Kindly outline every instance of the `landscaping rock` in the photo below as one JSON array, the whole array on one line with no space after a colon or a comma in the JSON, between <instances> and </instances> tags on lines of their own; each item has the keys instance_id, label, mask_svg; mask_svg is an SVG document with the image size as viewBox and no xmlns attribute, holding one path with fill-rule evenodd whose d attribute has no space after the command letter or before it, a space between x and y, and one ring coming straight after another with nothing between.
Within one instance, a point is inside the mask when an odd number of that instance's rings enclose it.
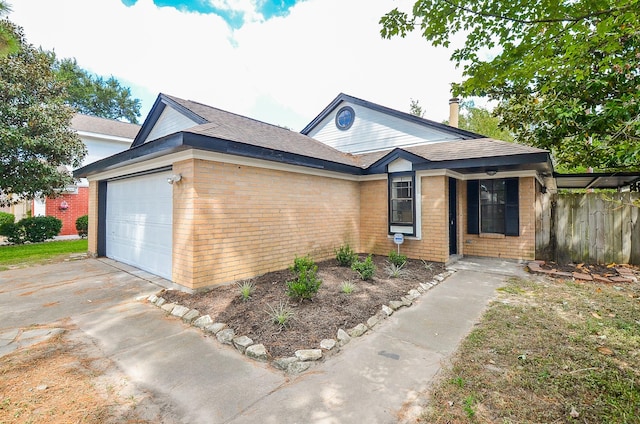
<instances>
[{"instance_id":1,"label":"landscaping rock","mask_svg":"<svg viewBox=\"0 0 640 424\"><path fill-rule=\"evenodd\" d=\"M200 312L196 309L192 309L183 316L182 318L185 323L190 324L196 319L200 316Z\"/></svg>"},{"instance_id":2,"label":"landscaping rock","mask_svg":"<svg viewBox=\"0 0 640 424\"><path fill-rule=\"evenodd\" d=\"M245 352L246 356L252 359L264 362L268 361L268 352L263 344L252 345L247 347Z\"/></svg>"},{"instance_id":3,"label":"landscaping rock","mask_svg":"<svg viewBox=\"0 0 640 424\"><path fill-rule=\"evenodd\" d=\"M412 289L411 291L410 289L407 295L407 298L412 301L418 298L421 294L418 290Z\"/></svg>"},{"instance_id":4,"label":"landscaping rock","mask_svg":"<svg viewBox=\"0 0 640 424\"><path fill-rule=\"evenodd\" d=\"M433 287L434 286L430 283L420 283L420 287L427 291Z\"/></svg>"},{"instance_id":5,"label":"landscaping rock","mask_svg":"<svg viewBox=\"0 0 640 424\"><path fill-rule=\"evenodd\" d=\"M348 335L353 338L362 336L362 335L368 331L368 329L366 325L362 324L358 324L353 328L347 331Z\"/></svg>"},{"instance_id":6,"label":"landscaping rock","mask_svg":"<svg viewBox=\"0 0 640 424\"><path fill-rule=\"evenodd\" d=\"M205 327L205 331L214 334L216 334L227 327L227 324L221 323L214 323Z\"/></svg>"},{"instance_id":7,"label":"landscaping rock","mask_svg":"<svg viewBox=\"0 0 640 424\"><path fill-rule=\"evenodd\" d=\"M367 324L366 322L367 327L372 328L376 326L380 321L381 320L379 316L375 315L374 315L367 320Z\"/></svg>"},{"instance_id":8,"label":"landscaping rock","mask_svg":"<svg viewBox=\"0 0 640 424\"><path fill-rule=\"evenodd\" d=\"M320 343L320 345L321 349L330 350L332 350L336 345L336 341L333 339L323 339Z\"/></svg>"},{"instance_id":9,"label":"landscaping rock","mask_svg":"<svg viewBox=\"0 0 640 424\"><path fill-rule=\"evenodd\" d=\"M292 374L298 374L307 370L311 367L311 362L297 362L290 363L287 368L287 373Z\"/></svg>"},{"instance_id":10,"label":"landscaping rock","mask_svg":"<svg viewBox=\"0 0 640 424\"><path fill-rule=\"evenodd\" d=\"M166 303L161 306L161 309L169 313L173 312L171 311L177 306L173 303Z\"/></svg>"},{"instance_id":11,"label":"landscaping rock","mask_svg":"<svg viewBox=\"0 0 640 424\"><path fill-rule=\"evenodd\" d=\"M253 340L246 336L240 336L233 339L233 344L240 352L244 353L247 349L247 348L253 344Z\"/></svg>"},{"instance_id":12,"label":"landscaping rock","mask_svg":"<svg viewBox=\"0 0 640 424\"><path fill-rule=\"evenodd\" d=\"M342 346L348 343L351 339L347 332L346 333L343 329L339 329L337 332L337 339L340 346Z\"/></svg>"},{"instance_id":13,"label":"landscaping rock","mask_svg":"<svg viewBox=\"0 0 640 424\"><path fill-rule=\"evenodd\" d=\"M157 297L159 298L155 301L155 305L159 307L161 307L166 303L166 299L165 299L162 297Z\"/></svg>"},{"instance_id":14,"label":"landscaping rock","mask_svg":"<svg viewBox=\"0 0 640 424\"><path fill-rule=\"evenodd\" d=\"M233 340L235 336L234 330L227 328L225 329L220 331L216 333L216 337L218 341L224 344L232 344Z\"/></svg>"},{"instance_id":15,"label":"landscaping rock","mask_svg":"<svg viewBox=\"0 0 640 424\"><path fill-rule=\"evenodd\" d=\"M444 281L445 277L440 274L441 275L437 275L433 278L436 280L439 282L440 282Z\"/></svg>"},{"instance_id":16,"label":"landscaping rock","mask_svg":"<svg viewBox=\"0 0 640 424\"><path fill-rule=\"evenodd\" d=\"M213 323L213 321L209 315L205 315L198 318L194 321L193 321L192 325L198 328L205 329L205 328Z\"/></svg>"},{"instance_id":17,"label":"landscaping rock","mask_svg":"<svg viewBox=\"0 0 640 424\"><path fill-rule=\"evenodd\" d=\"M295 357L282 357L284 358L279 358L273 361L272 365L281 370L286 371L288 370L289 365L293 363L298 362L298 359Z\"/></svg>"},{"instance_id":18,"label":"landscaping rock","mask_svg":"<svg viewBox=\"0 0 640 424\"><path fill-rule=\"evenodd\" d=\"M155 305L155 303L158 299L158 297L154 294L150 295L147 299L150 303L154 303Z\"/></svg>"},{"instance_id":19,"label":"landscaping rock","mask_svg":"<svg viewBox=\"0 0 640 424\"><path fill-rule=\"evenodd\" d=\"M382 305L381 310L383 314L387 316L387 317L392 315L393 313L393 309L386 305Z\"/></svg>"},{"instance_id":20,"label":"landscaping rock","mask_svg":"<svg viewBox=\"0 0 640 424\"><path fill-rule=\"evenodd\" d=\"M399 309L404 306L404 303L401 301L393 300L389 302L389 307L394 311L398 310Z\"/></svg>"},{"instance_id":21,"label":"landscaping rock","mask_svg":"<svg viewBox=\"0 0 640 424\"><path fill-rule=\"evenodd\" d=\"M403 306L410 307L412 304L412 300L411 300L406 297L403 297L400 299L403 305Z\"/></svg>"},{"instance_id":22,"label":"landscaping rock","mask_svg":"<svg viewBox=\"0 0 640 424\"><path fill-rule=\"evenodd\" d=\"M189 311L189 308L186 307L181 305L176 305L171 312L171 315L174 316L181 318Z\"/></svg>"},{"instance_id":23,"label":"landscaping rock","mask_svg":"<svg viewBox=\"0 0 640 424\"><path fill-rule=\"evenodd\" d=\"M297 350L295 353L295 357L300 361L305 362L310 361L314 361L318 360L322 358L322 349L304 349L302 350Z\"/></svg>"}]
</instances>

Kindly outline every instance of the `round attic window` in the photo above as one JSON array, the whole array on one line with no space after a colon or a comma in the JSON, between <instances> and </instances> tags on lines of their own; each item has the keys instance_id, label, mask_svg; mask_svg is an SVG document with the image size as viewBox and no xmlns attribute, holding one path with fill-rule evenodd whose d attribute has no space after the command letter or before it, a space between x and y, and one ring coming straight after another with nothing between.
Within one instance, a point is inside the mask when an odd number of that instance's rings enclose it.
<instances>
[{"instance_id":1,"label":"round attic window","mask_svg":"<svg viewBox=\"0 0 640 424\"><path fill-rule=\"evenodd\" d=\"M337 128L343 131L349 129L352 125L355 119L355 113L353 109L349 106L345 106L340 109L336 115L335 121Z\"/></svg>"}]
</instances>

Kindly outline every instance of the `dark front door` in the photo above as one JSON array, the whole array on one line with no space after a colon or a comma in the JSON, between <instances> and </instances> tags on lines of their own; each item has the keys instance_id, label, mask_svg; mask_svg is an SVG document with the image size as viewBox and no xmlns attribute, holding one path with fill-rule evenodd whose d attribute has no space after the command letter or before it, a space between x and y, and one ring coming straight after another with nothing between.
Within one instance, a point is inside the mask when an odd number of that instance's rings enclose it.
<instances>
[{"instance_id":1,"label":"dark front door","mask_svg":"<svg viewBox=\"0 0 640 424\"><path fill-rule=\"evenodd\" d=\"M448 216L449 222L449 254L453 255L457 254L457 185L457 180L453 178L449 178L449 212Z\"/></svg>"}]
</instances>

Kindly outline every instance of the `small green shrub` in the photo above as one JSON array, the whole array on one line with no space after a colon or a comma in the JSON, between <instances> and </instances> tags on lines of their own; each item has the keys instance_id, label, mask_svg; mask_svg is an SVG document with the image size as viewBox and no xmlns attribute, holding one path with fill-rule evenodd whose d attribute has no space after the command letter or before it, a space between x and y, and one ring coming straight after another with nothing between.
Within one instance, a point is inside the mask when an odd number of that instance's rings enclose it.
<instances>
[{"instance_id":1,"label":"small green shrub","mask_svg":"<svg viewBox=\"0 0 640 424\"><path fill-rule=\"evenodd\" d=\"M372 255L368 255L364 261L356 260L351 266L352 269L358 273L361 279L366 281L371 279L375 273L376 267L372 259Z\"/></svg>"},{"instance_id":2,"label":"small green shrub","mask_svg":"<svg viewBox=\"0 0 640 424\"><path fill-rule=\"evenodd\" d=\"M354 261L358 259L357 255L351 248L348 244L343 245L339 247L341 248L335 250L336 258L337 261L340 266L350 267Z\"/></svg>"},{"instance_id":3,"label":"small green shrub","mask_svg":"<svg viewBox=\"0 0 640 424\"><path fill-rule=\"evenodd\" d=\"M316 275L318 268L314 261L308 256L303 257L296 257L293 266L290 267L291 271L296 274L296 279L292 281L287 282L287 294L289 297L301 300L310 299L317 293L322 282Z\"/></svg>"},{"instance_id":4,"label":"small green shrub","mask_svg":"<svg viewBox=\"0 0 640 424\"><path fill-rule=\"evenodd\" d=\"M289 269L296 274L300 274L301 271L313 268L315 264L312 258L308 255L303 257L299 257L295 256L294 263Z\"/></svg>"},{"instance_id":5,"label":"small green shrub","mask_svg":"<svg viewBox=\"0 0 640 424\"><path fill-rule=\"evenodd\" d=\"M241 297L243 301L248 301L255 290L255 286L253 282L251 281L243 281L245 282L237 283L237 285L239 290L240 296Z\"/></svg>"},{"instance_id":6,"label":"small green shrub","mask_svg":"<svg viewBox=\"0 0 640 424\"><path fill-rule=\"evenodd\" d=\"M50 239L58 235L62 228L62 222L61 220L51 216L39 216L35 217L25 218L17 223L25 228L25 240L33 243L40 242Z\"/></svg>"},{"instance_id":7,"label":"small green shrub","mask_svg":"<svg viewBox=\"0 0 640 424\"><path fill-rule=\"evenodd\" d=\"M281 302L277 306L267 305L268 309L265 311L268 315L270 321L278 326L280 330L287 328L291 323L295 315L292 309L285 303Z\"/></svg>"},{"instance_id":8,"label":"small green shrub","mask_svg":"<svg viewBox=\"0 0 640 424\"><path fill-rule=\"evenodd\" d=\"M13 224L15 221L15 217L13 214L4 212L0 212L0 235L6 235L3 230L3 226L9 224Z\"/></svg>"},{"instance_id":9,"label":"small green shrub","mask_svg":"<svg viewBox=\"0 0 640 424\"><path fill-rule=\"evenodd\" d=\"M36 217L26 217L14 224L7 224L3 225L3 230L9 242L15 244L22 244L26 242L36 243L45 241L58 235L62 227L62 221L54 217L49 217L40 216Z\"/></svg>"},{"instance_id":10,"label":"small green shrub","mask_svg":"<svg viewBox=\"0 0 640 424\"><path fill-rule=\"evenodd\" d=\"M425 269L428 271L432 271L433 269L433 264L430 263L424 260L421 260Z\"/></svg>"},{"instance_id":11,"label":"small green shrub","mask_svg":"<svg viewBox=\"0 0 640 424\"><path fill-rule=\"evenodd\" d=\"M87 236L88 234L88 215L84 215L82 216L81 216L76 219L75 226L79 236L83 238Z\"/></svg>"},{"instance_id":12,"label":"small green shrub","mask_svg":"<svg viewBox=\"0 0 640 424\"><path fill-rule=\"evenodd\" d=\"M404 265L406 264L406 262L401 265L397 265L393 263L389 263L385 268L386 271L390 278L398 278L406 275L407 274L407 270L403 269Z\"/></svg>"},{"instance_id":13,"label":"small green shrub","mask_svg":"<svg viewBox=\"0 0 640 424\"><path fill-rule=\"evenodd\" d=\"M341 292L347 294L351 294L355 289L355 285L350 281L346 281L342 283L341 288Z\"/></svg>"},{"instance_id":14,"label":"small green shrub","mask_svg":"<svg viewBox=\"0 0 640 424\"><path fill-rule=\"evenodd\" d=\"M388 258L390 263L397 266L403 266L407 261L407 256L405 255L400 254L395 251L390 251Z\"/></svg>"},{"instance_id":15,"label":"small green shrub","mask_svg":"<svg viewBox=\"0 0 640 424\"><path fill-rule=\"evenodd\" d=\"M25 241L25 237L24 228L16 223L7 223L2 226L2 235L6 236L9 243L14 244L23 244Z\"/></svg>"},{"instance_id":16,"label":"small green shrub","mask_svg":"<svg viewBox=\"0 0 640 424\"><path fill-rule=\"evenodd\" d=\"M322 284L322 280L318 279L316 275L318 267L314 265L312 268L306 269L302 269L295 280L287 282L287 295L293 298L301 300L309 299L313 298L318 291L321 284Z\"/></svg>"}]
</instances>

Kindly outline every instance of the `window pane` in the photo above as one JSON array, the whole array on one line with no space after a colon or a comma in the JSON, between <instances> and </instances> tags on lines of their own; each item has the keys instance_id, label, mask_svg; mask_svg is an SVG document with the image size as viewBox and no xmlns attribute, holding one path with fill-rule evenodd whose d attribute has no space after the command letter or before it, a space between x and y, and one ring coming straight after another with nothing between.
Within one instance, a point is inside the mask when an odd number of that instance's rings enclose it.
<instances>
[{"instance_id":1,"label":"window pane","mask_svg":"<svg viewBox=\"0 0 640 424\"><path fill-rule=\"evenodd\" d=\"M402 200L392 199L392 222L399 224L413 224L413 211L412 200Z\"/></svg>"},{"instance_id":2,"label":"window pane","mask_svg":"<svg viewBox=\"0 0 640 424\"><path fill-rule=\"evenodd\" d=\"M481 181L480 186L480 204L481 226L481 232L492 233L497 233L504 234L505 230L505 185L506 183L504 179L498 179L494 180L489 180Z\"/></svg>"},{"instance_id":3,"label":"window pane","mask_svg":"<svg viewBox=\"0 0 640 424\"><path fill-rule=\"evenodd\" d=\"M395 224L404 224L413 225L414 221L413 212L413 178L410 176L405 176L401 177L394 177L391 181L391 197L390 201L391 217L391 222Z\"/></svg>"}]
</instances>

